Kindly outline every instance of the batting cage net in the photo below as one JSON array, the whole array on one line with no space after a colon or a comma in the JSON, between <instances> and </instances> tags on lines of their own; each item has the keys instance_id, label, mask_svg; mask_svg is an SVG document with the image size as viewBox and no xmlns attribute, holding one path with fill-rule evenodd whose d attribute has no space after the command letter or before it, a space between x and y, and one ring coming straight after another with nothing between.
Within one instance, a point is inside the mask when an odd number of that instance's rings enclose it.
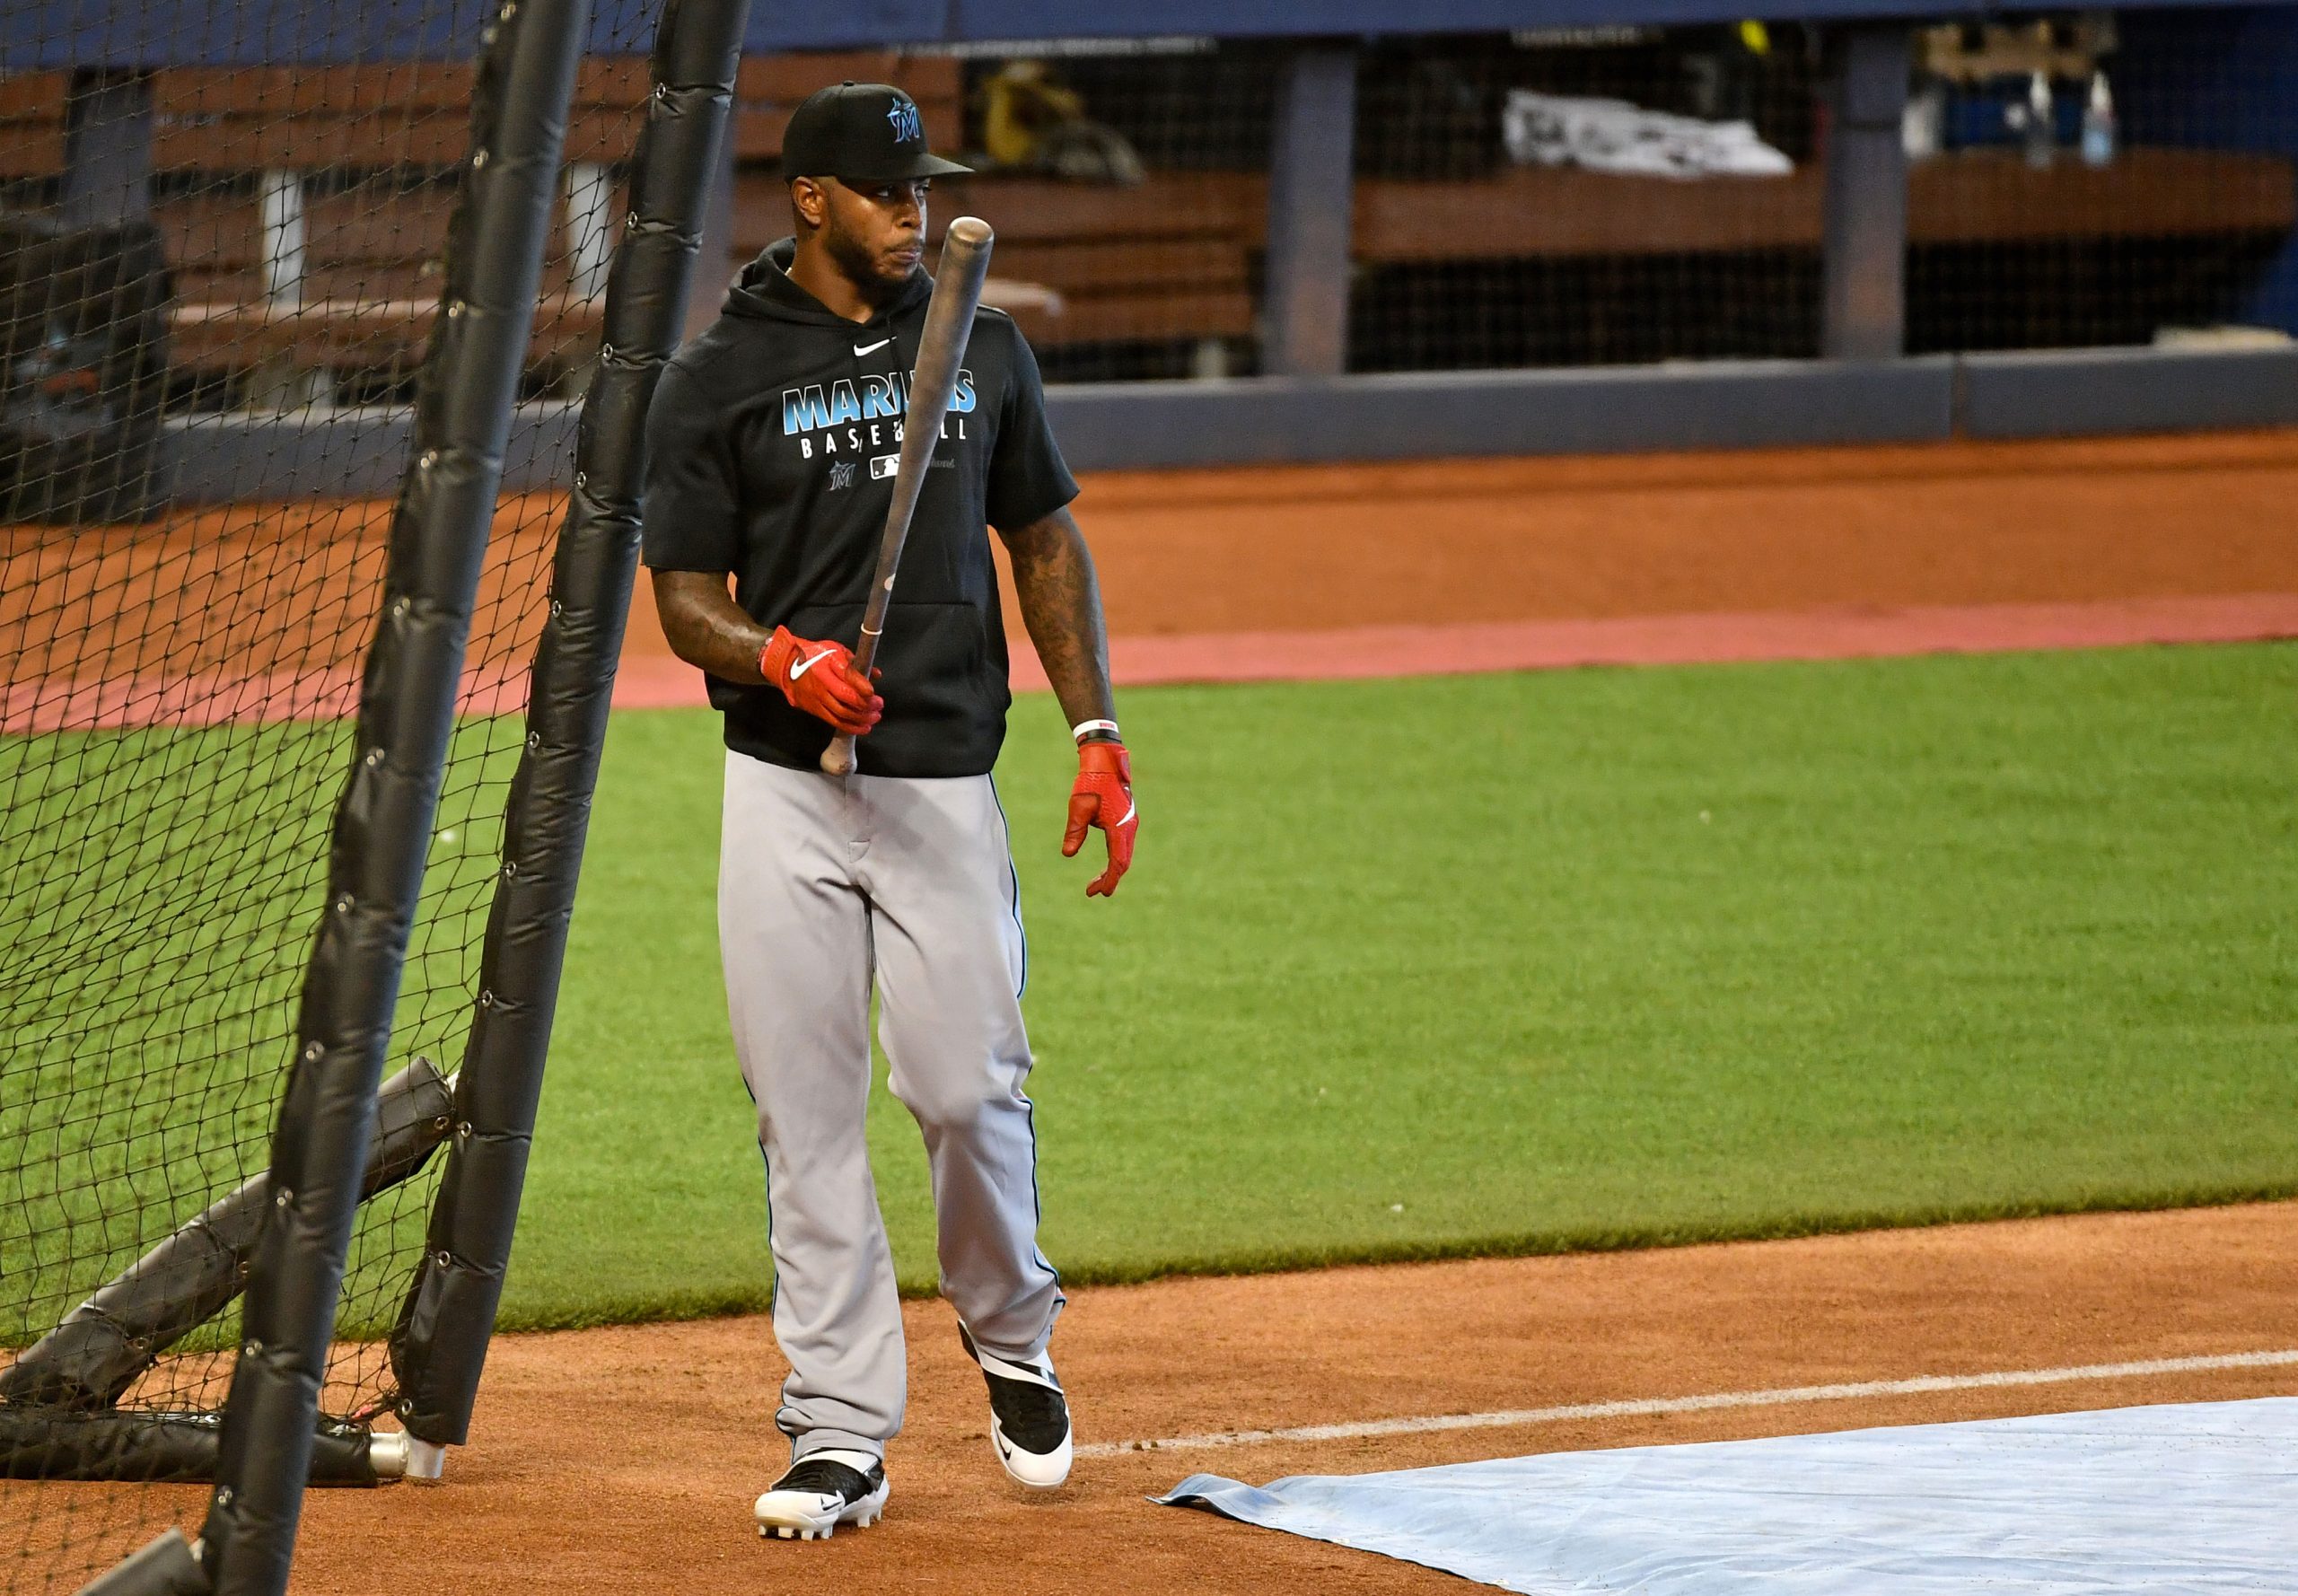
<instances>
[{"instance_id":1,"label":"batting cage net","mask_svg":"<svg viewBox=\"0 0 2298 1596\"><path fill-rule=\"evenodd\" d=\"M1359 67L1356 276L1351 303L1350 364L1362 370L1601 365L1676 359L1814 355L1820 351L1818 144L1826 64L1801 30L1751 22L1725 27L1568 30L1466 39L1408 40L1367 51Z\"/></svg>"},{"instance_id":2,"label":"batting cage net","mask_svg":"<svg viewBox=\"0 0 2298 1596\"><path fill-rule=\"evenodd\" d=\"M390 1330L408 1314L442 1165L461 1116L456 1074L485 993L479 974L490 904L505 875L504 811L528 738L527 671L552 617L553 537L568 512L570 427L513 427L477 585L435 810L422 837L378 837L375 852L418 860L420 892L404 955L319 965L313 945L368 912L358 828L400 811L373 795L402 754L372 737L444 656L397 642L432 601L408 579L455 449L417 451L429 433L487 430L455 346L480 318L471 261L511 246L473 197L488 161L540 143L555 194L538 292L516 306L523 354L512 398L574 399L597 380L603 294L623 222L622 188L650 100L651 6L595 27L572 94L516 53L518 8L425 0L356 25L311 12L296 37L192 41L188 61L150 46L130 5L115 13L118 40L75 39L26 54L125 63L22 72L0 84L0 1583L12 1592L75 1590L169 1526L232 1506L216 1474L227 1392L264 1344L242 1325L242 1290L296 1213L279 1172L332 1132L293 1102L296 1065L334 1068L323 1020L398 984L381 1095L320 1396L311 1480L366 1485L404 1463L370 1433L402 1399Z\"/></svg>"},{"instance_id":3,"label":"batting cage net","mask_svg":"<svg viewBox=\"0 0 2298 1596\"><path fill-rule=\"evenodd\" d=\"M1259 259L1265 243L1273 110L1285 47L1256 40L1165 39L1052 42L1032 55L974 50L936 63L958 89L965 158L980 175L940 185L948 215L978 214L996 226L999 242L987 301L1013 313L1031 341L1048 381L1223 377L1258 370Z\"/></svg>"}]
</instances>

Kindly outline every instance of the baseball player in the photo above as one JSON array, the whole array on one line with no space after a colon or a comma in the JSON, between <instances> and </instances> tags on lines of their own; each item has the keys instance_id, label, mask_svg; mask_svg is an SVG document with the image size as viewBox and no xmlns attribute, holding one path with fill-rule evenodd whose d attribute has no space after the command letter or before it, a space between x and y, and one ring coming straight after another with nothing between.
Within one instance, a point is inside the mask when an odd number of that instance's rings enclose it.
<instances>
[{"instance_id":1,"label":"baseball player","mask_svg":"<svg viewBox=\"0 0 2298 1596\"><path fill-rule=\"evenodd\" d=\"M1007 545L1022 615L1079 748L1063 853L1103 829L1109 863L1087 893L1112 894L1130 864L1138 824L1107 669L1105 628L1092 559L1068 506L1078 490L1048 430L1035 359L1010 317L981 310L914 518L872 680L851 665L900 449L905 399L932 285L921 265L930 179L969 170L928 153L916 104L895 87L846 83L805 100L788 124L783 158L796 227L741 273L716 322L667 366L649 414L644 548L671 646L705 671L726 742L718 924L733 1037L767 1162L775 1332L791 1366L775 1422L792 1440L792 1466L755 1504L760 1533L810 1538L880 1517L889 1496L883 1457L907 1402L903 1326L864 1137L873 986L893 1087L923 1130L937 1216L940 1282L987 1384L994 1448L1013 1479L1040 1490L1061 1485L1071 1465L1070 1411L1046 1349L1064 1294L1036 1240L1039 1215L1027 1046L1020 1007L1027 960L1005 820L989 776L1004 735L1009 665L987 528ZM855 774L833 778L817 762L837 732L857 736Z\"/></svg>"}]
</instances>

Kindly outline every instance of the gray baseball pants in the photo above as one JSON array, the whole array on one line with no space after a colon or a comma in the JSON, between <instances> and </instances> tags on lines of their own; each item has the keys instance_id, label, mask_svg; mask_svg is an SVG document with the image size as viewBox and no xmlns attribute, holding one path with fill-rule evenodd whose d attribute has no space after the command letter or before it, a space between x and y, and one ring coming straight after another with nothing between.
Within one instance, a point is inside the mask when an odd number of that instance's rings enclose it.
<instances>
[{"instance_id":1,"label":"gray baseball pants","mask_svg":"<svg viewBox=\"0 0 2298 1596\"><path fill-rule=\"evenodd\" d=\"M1005 822L989 776L912 779L796 771L730 751L726 761L719 896L720 939L736 1055L755 1104L767 1174L775 1334L792 1367L776 1419L799 1457L830 1447L881 1454L902 1424L907 1390L902 1325L892 1265L868 1159L864 1119L871 1074L868 1022L873 979L892 1089L924 1132L938 1224L941 1289L983 1351L1017 1363L1040 1359L1063 1300L1057 1274L1038 1249L1033 1110L1022 1088L1031 1064L1019 1005L1027 960Z\"/></svg>"}]
</instances>

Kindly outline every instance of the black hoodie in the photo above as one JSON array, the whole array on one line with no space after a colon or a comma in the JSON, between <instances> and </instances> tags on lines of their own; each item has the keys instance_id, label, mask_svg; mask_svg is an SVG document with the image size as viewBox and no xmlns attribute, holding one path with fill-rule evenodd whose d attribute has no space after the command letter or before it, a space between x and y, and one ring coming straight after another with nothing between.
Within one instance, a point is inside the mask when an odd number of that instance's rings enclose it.
<instances>
[{"instance_id":1,"label":"black hoodie","mask_svg":"<svg viewBox=\"0 0 2298 1596\"><path fill-rule=\"evenodd\" d=\"M793 242L776 242L741 273L717 320L668 364L649 410L643 513L645 563L653 569L733 574L737 604L761 625L854 645L880 546L900 442L907 381L917 357L932 281L921 270L889 307L860 324L838 317L787 276ZM878 658L885 716L856 746L861 773L913 778L986 774L1003 744L1009 662L987 526L1016 531L1066 505L1078 491L1047 427L1039 370L1010 317L984 308L973 326L955 396L909 531ZM814 769L831 734L829 725L790 706L777 688L706 678L730 749L787 767Z\"/></svg>"}]
</instances>

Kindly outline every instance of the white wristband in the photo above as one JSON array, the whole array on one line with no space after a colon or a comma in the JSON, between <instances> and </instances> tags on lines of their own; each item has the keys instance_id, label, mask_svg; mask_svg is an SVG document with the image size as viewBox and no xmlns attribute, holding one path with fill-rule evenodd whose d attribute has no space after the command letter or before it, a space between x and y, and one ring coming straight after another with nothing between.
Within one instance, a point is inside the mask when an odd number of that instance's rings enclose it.
<instances>
[{"instance_id":1,"label":"white wristband","mask_svg":"<svg viewBox=\"0 0 2298 1596\"><path fill-rule=\"evenodd\" d=\"M1072 728L1073 740L1081 742L1089 734L1095 732L1106 732L1113 738L1119 736L1118 723L1110 719L1090 719L1080 723Z\"/></svg>"}]
</instances>

